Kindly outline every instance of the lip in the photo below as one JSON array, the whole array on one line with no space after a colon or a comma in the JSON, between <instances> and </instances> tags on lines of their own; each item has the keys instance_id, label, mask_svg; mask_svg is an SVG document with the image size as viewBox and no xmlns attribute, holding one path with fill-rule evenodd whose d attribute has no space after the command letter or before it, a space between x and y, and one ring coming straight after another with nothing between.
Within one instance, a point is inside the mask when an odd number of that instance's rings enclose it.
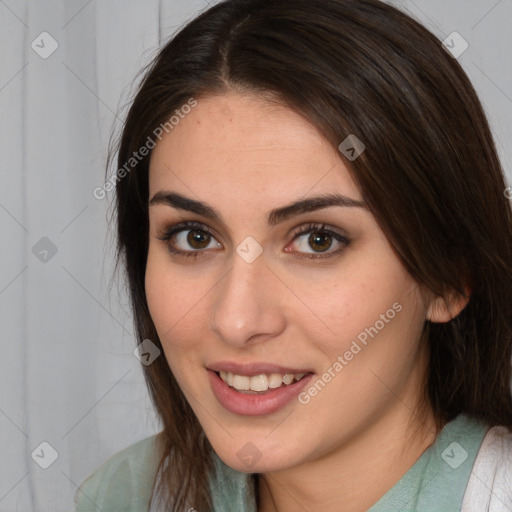
<instances>
[{"instance_id":1,"label":"lip","mask_svg":"<svg viewBox=\"0 0 512 512\"><path fill-rule=\"evenodd\" d=\"M282 386L275 389L271 389L263 394L247 394L239 392L226 384L214 370L211 368L207 370L212 390L219 403L227 410L232 413L245 416L257 416L270 414L284 407L294 399L313 377L313 372L306 375L300 380L286 386ZM250 365L244 367L245 373L237 373L242 369L238 366L236 372L231 370L222 370L243 375L250 376L264 373L287 373L280 370L278 371L276 366L265 366L265 368L272 368L272 371L257 371L256 374ZM288 373L308 373L300 371L292 372L289 368ZM261 364L258 368L262 368Z\"/></svg>"},{"instance_id":2,"label":"lip","mask_svg":"<svg viewBox=\"0 0 512 512\"><path fill-rule=\"evenodd\" d=\"M207 366L207 369L216 372L224 371L243 376L254 376L262 374L266 374L268 375L273 373L286 374L298 374L305 373L303 374L313 373L313 369L309 368L302 369L298 368L284 367L269 363L251 363L243 364L226 361L222 361Z\"/></svg>"}]
</instances>

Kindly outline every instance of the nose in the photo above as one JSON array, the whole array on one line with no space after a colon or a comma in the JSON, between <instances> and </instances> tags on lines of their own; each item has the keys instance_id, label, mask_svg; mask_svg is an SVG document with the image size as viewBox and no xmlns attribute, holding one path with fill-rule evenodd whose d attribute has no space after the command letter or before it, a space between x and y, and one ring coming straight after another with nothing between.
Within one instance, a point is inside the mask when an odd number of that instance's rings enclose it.
<instances>
[{"instance_id":1,"label":"nose","mask_svg":"<svg viewBox=\"0 0 512 512\"><path fill-rule=\"evenodd\" d=\"M249 344L265 341L279 335L286 327L286 317L280 301L280 292L279 281L267 267L263 255L249 264L237 254L234 254L232 268L224 277L213 290L214 294L211 322L211 329L226 343L239 348Z\"/></svg>"}]
</instances>

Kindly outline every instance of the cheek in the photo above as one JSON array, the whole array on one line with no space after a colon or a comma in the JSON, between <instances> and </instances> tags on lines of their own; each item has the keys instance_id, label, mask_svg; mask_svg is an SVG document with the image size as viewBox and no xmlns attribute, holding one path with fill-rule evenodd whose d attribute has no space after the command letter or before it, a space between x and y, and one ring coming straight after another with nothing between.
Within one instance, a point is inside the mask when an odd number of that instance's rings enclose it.
<instances>
[{"instance_id":1,"label":"cheek","mask_svg":"<svg viewBox=\"0 0 512 512\"><path fill-rule=\"evenodd\" d=\"M201 341L205 337L197 331L199 325L205 325L198 317L203 306L201 299L204 295L200 282L194 287L189 280L180 279L180 276L169 271L169 265L165 258L151 257L150 249L146 270L145 287L149 311L162 345L163 353L172 372L185 394L187 390L194 387L194 383L187 369L197 366L197 357L201 353L200 348Z\"/></svg>"},{"instance_id":2,"label":"cheek","mask_svg":"<svg viewBox=\"0 0 512 512\"><path fill-rule=\"evenodd\" d=\"M348 350L355 339L361 341L360 345L378 335L380 339L385 332L388 336L410 339L409 333L412 324L418 325L421 312L417 307L417 285L393 255L383 259L381 247L380 256L347 260L346 265L338 272L319 278L309 280L307 275L294 283L297 296L302 299L302 313L295 316L309 334L308 338L315 341L320 348L331 356Z\"/></svg>"},{"instance_id":3,"label":"cheek","mask_svg":"<svg viewBox=\"0 0 512 512\"><path fill-rule=\"evenodd\" d=\"M422 347L419 341L422 328L424 311L417 284L405 274L382 274L386 277L379 280L374 275L365 285L356 281L337 287L325 302L325 308L329 315L324 321L335 334L321 335L313 327L313 321L307 326L309 340L313 340L317 354L322 353L321 375L301 394L301 404L305 404L311 417L317 418L317 423L323 423L332 434L324 438L339 439L339 425L352 425L356 429L358 422L367 421L378 410L396 400L396 396L405 396L413 372L417 369ZM326 441L320 435L317 440L321 444Z\"/></svg>"},{"instance_id":4,"label":"cheek","mask_svg":"<svg viewBox=\"0 0 512 512\"><path fill-rule=\"evenodd\" d=\"M200 342L201 337L197 335L197 326L205 324L199 321L198 316L204 314L205 300L208 289L207 283L203 280L191 277L183 277L180 272L173 272L167 256L155 250L150 247L146 269L145 280L145 288L149 311L157 331L164 350L172 349L178 351L186 347L191 349Z\"/></svg>"}]
</instances>

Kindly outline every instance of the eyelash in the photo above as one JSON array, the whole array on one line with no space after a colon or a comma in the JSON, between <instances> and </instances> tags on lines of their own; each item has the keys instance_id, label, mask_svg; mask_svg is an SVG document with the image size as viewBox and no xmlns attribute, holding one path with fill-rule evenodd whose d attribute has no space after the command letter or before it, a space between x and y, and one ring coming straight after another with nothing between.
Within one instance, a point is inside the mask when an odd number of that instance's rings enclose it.
<instances>
[{"instance_id":1,"label":"eyelash","mask_svg":"<svg viewBox=\"0 0 512 512\"><path fill-rule=\"evenodd\" d=\"M178 224L164 228L162 232L156 238L166 243L168 250L173 254L180 256L196 258L205 251L201 250L181 251L173 248L169 242L174 235L183 231L194 230L199 230L213 237L213 233L205 225L195 222L188 221L186 222L182 222Z\"/></svg>"},{"instance_id":2,"label":"eyelash","mask_svg":"<svg viewBox=\"0 0 512 512\"><path fill-rule=\"evenodd\" d=\"M339 233L328 228L324 224L310 223L302 226L296 231L292 240L293 241L306 234L316 233L318 234L329 235L341 244L339 248L333 251L322 253L297 253L299 258L310 259L322 259L332 257L343 251L350 243L349 239Z\"/></svg>"},{"instance_id":3,"label":"eyelash","mask_svg":"<svg viewBox=\"0 0 512 512\"><path fill-rule=\"evenodd\" d=\"M172 226L166 227L156 236L157 239L165 242L168 249L173 255L196 258L206 251L199 249L188 251L183 251L173 248L169 242L173 236L183 231L196 230L201 231L215 239L213 234L206 225L195 222L189 221L182 222ZM292 241L306 234L316 233L330 236L341 244L340 248L330 252L322 253L305 253L297 252L299 258L310 259L322 259L332 257L344 250L351 243L346 237L330 229L326 228L324 224L311 223L300 227L295 233Z\"/></svg>"}]
</instances>

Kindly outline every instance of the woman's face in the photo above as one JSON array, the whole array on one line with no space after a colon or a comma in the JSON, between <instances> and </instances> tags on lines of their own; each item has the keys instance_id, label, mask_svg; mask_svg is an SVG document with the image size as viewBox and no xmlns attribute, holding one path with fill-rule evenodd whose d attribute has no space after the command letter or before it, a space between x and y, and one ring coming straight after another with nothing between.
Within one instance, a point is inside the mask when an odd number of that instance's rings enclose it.
<instances>
[{"instance_id":1,"label":"woman's face","mask_svg":"<svg viewBox=\"0 0 512 512\"><path fill-rule=\"evenodd\" d=\"M244 472L265 472L289 468L334 454L348 447L389 417L409 418L420 393L426 358L420 336L427 311L418 286L398 259L363 200L342 159L313 126L295 112L255 96L232 94L202 98L156 146L150 162L150 236L146 275L146 299L169 365L217 454L231 467Z\"/></svg>"}]
</instances>

